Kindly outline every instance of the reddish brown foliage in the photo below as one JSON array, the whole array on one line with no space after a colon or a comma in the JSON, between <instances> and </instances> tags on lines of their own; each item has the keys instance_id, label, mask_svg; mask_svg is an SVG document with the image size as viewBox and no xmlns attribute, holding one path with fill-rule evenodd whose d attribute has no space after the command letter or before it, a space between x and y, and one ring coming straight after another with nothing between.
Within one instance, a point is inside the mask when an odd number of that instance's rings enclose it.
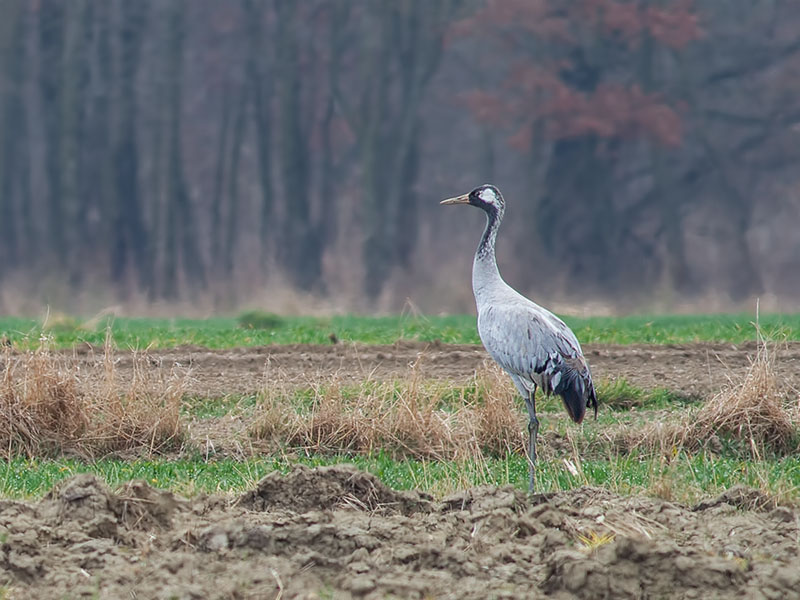
<instances>
[{"instance_id":1,"label":"reddish brown foliage","mask_svg":"<svg viewBox=\"0 0 800 600\"><path fill-rule=\"evenodd\" d=\"M643 138L664 146L675 146L681 143L682 128L680 115L663 94L644 90L638 82L640 65L619 56L620 45L630 53L640 46L645 37L670 50L681 49L702 34L690 0L679 0L660 7L619 0L580 0L566 4L552 0L490 0L484 9L457 24L453 31L457 36L478 35L502 40L515 39L523 41L523 46L533 48L531 57L511 66L501 89L472 91L464 95L465 104L478 119L496 126L514 126L509 142L523 152L530 148L533 125L543 123L546 134L554 140L587 135L620 139ZM615 62L599 62L588 66L597 76L597 81L580 85L570 81L569 73L587 67L575 62L575 56L592 58L598 51L617 58ZM620 79L635 81L628 84L619 83Z\"/></svg>"},{"instance_id":2,"label":"reddish brown foliage","mask_svg":"<svg viewBox=\"0 0 800 600\"><path fill-rule=\"evenodd\" d=\"M674 49L679 49L684 47L694 40L699 38L702 34L697 15L692 12L691 3L687 0L668 10L651 7L647 9L646 16L649 34L660 43Z\"/></svg>"},{"instance_id":3,"label":"reddish brown foliage","mask_svg":"<svg viewBox=\"0 0 800 600\"><path fill-rule=\"evenodd\" d=\"M553 10L552 0L488 0L486 7L471 17L462 20L456 23L451 27L448 38L449 41L464 36L471 36L482 30L493 30L510 28L520 29L551 41L562 41L571 39L567 21L561 13Z\"/></svg>"}]
</instances>

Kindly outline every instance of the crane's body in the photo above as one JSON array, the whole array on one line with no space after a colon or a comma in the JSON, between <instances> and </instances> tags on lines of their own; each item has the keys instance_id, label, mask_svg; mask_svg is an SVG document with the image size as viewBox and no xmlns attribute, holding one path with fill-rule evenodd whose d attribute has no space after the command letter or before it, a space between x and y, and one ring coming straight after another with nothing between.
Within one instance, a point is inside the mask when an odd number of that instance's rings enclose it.
<instances>
[{"instance_id":1,"label":"crane's body","mask_svg":"<svg viewBox=\"0 0 800 600\"><path fill-rule=\"evenodd\" d=\"M539 425L535 408L535 394L538 387L546 394L555 393L561 397L570 417L577 423L582 422L586 407L592 406L597 412L597 401L589 367L584 358L578 340L564 322L549 311L521 295L503 280L496 265L495 248L496 234L504 213L505 204L499 190L489 185L484 185L465 195L445 200L442 204L471 204L484 210L487 215L487 224L474 258L472 282L478 315L478 331L483 344L490 355L509 375L525 401L529 416L529 442L530 488L533 492L536 455L536 441Z\"/></svg>"}]
</instances>

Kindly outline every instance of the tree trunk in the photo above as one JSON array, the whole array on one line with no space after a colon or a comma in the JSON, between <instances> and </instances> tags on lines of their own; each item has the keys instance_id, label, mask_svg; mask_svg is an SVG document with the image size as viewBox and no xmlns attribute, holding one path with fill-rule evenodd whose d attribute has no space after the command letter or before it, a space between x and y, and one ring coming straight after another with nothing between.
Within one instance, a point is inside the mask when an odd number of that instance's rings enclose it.
<instances>
[{"instance_id":1,"label":"tree trunk","mask_svg":"<svg viewBox=\"0 0 800 600\"><path fill-rule=\"evenodd\" d=\"M169 196L167 201L174 204L174 211L171 223L173 227L167 234L179 239L182 263L187 283L192 288L206 288L206 276L204 263L199 249L195 217L184 174L181 144L182 120L182 72L185 29L184 14L184 4L182 0L173 0L168 7L167 23L168 31L167 69L169 141L167 163Z\"/></svg>"},{"instance_id":2,"label":"tree trunk","mask_svg":"<svg viewBox=\"0 0 800 600\"><path fill-rule=\"evenodd\" d=\"M300 48L297 39L301 25L298 9L300 5L293 0L276 0L276 12L279 25L276 30L277 85L278 98L280 151L278 156L286 208L285 215L286 221L281 228L283 235L279 246L283 250L282 263L294 284L301 289L307 291L318 288L321 271L321 242L313 236L310 224L310 174L308 139L309 127L303 127L302 111L302 74L299 57Z\"/></svg>"},{"instance_id":3,"label":"tree trunk","mask_svg":"<svg viewBox=\"0 0 800 600\"><path fill-rule=\"evenodd\" d=\"M65 268L67 255L65 246L62 205L60 197L61 179L59 153L61 146L61 81L64 38L64 4L58 0L42 0L39 7L38 23L40 67L39 72L39 88L41 99L42 124L45 138L44 155L44 166L47 185L47 205L44 241L46 254L55 258L55 264Z\"/></svg>"},{"instance_id":4,"label":"tree trunk","mask_svg":"<svg viewBox=\"0 0 800 600\"><path fill-rule=\"evenodd\" d=\"M273 199L274 193L272 177L271 124L269 101L271 94L271 58L261 41L264 37L263 24L263 15L260 9L262 5L257 4L255 0L242 0L246 23L247 47L248 47L246 64L248 84L250 88L253 105L257 150L258 180L260 185L261 199L260 215L261 263L262 268L266 268L269 264L271 223L273 215Z\"/></svg>"},{"instance_id":5,"label":"tree trunk","mask_svg":"<svg viewBox=\"0 0 800 600\"><path fill-rule=\"evenodd\" d=\"M113 210L116 205L115 193L113 150L114 146L114 124L112 120L113 92L115 88L111 34L111 12L114 5L110 2L91 3L93 10L95 36L92 41L93 59L97 65L95 90L91 97L91 118L85 119L85 131L82 144L81 195L85 200L88 216L84 244L85 250L95 256L108 256L108 250L113 244ZM93 29L90 22L86 30Z\"/></svg>"},{"instance_id":6,"label":"tree trunk","mask_svg":"<svg viewBox=\"0 0 800 600\"><path fill-rule=\"evenodd\" d=\"M376 299L395 265L407 266L416 241L418 216L414 200L413 186L416 181L420 133L419 114L424 92L441 57L443 28L439 26L454 9L455 3L446 2L432 3L419 0L410 0L401 4L383 2L374 6L377 25L370 28L370 36L362 50L362 57L365 89L357 111L345 107L344 112L357 134L363 173L363 225L365 233L363 256L365 267L365 292L370 299ZM400 72L399 82L390 76L393 65Z\"/></svg>"},{"instance_id":7,"label":"tree trunk","mask_svg":"<svg viewBox=\"0 0 800 600\"><path fill-rule=\"evenodd\" d=\"M221 114L219 120L219 132L213 194L211 208L211 220L212 224L211 231L211 260L214 273L214 277L221 277L224 272L224 263L222 249L224 245L225 235L222 218L222 209L228 152L228 142L233 102L229 91L226 87L223 93Z\"/></svg>"},{"instance_id":8,"label":"tree trunk","mask_svg":"<svg viewBox=\"0 0 800 600\"><path fill-rule=\"evenodd\" d=\"M86 0L75 0L66 4L64 42L60 89L59 184L58 189L63 218L60 226L63 231L65 259L71 285L75 286L79 284L85 265L81 264L81 248L86 241L85 220L85 198L79 195L80 177L80 157L82 141L83 92L86 88L85 29L88 5Z\"/></svg>"},{"instance_id":9,"label":"tree trunk","mask_svg":"<svg viewBox=\"0 0 800 600\"><path fill-rule=\"evenodd\" d=\"M241 92L241 97L235 108L234 122L231 143L231 156L227 176L228 186L227 193L229 208L226 220L227 224L224 248L224 268L230 278L235 271L235 253L240 223L239 172L241 153L244 137L244 130L248 97L247 91L245 87Z\"/></svg>"},{"instance_id":10,"label":"tree trunk","mask_svg":"<svg viewBox=\"0 0 800 600\"><path fill-rule=\"evenodd\" d=\"M24 130L25 112L21 97L26 60L24 41L26 28L25 13L21 1L11 0L0 5L0 72L4 73L6 78L5 86L0 89L0 276L23 266L19 263L28 257L22 247L25 231L19 206L22 199L15 188L28 157L19 144L27 138Z\"/></svg>"},{"instance_id":11,"label":"tree trunk","mask_svg":"<svg viewBox=\"0 0 800 600\"><path fill-rule=\"evenodd\" d=\"M121 26L119 43L120 53L117 104L118 113L116 138L113 151L115 190L114 198L116 202L113 221L114 241L111 254L111 273L114 280L121 284L128 268L132 266L137 274L139 282L143 287L151 283L151 269L147 259L147 236L142 217L141 196L138 183L138 114L136 100L136 83L143 35L146 27L149 4L146 0L134 2L122 2Z\"/></svg>"}]
</instances>

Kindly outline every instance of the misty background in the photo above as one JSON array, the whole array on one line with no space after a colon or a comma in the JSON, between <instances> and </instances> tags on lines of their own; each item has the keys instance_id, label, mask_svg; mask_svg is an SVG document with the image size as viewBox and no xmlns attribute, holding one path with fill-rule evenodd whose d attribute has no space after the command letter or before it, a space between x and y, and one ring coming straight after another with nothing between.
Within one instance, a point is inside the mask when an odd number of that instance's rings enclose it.
<instances>
[{"instance_id":1,"label":"misty background","mask_svg":"<svg viewBox=\"0 0 800 600\"><path fill-rule=\"evenodd\" d=\"M1 0L0 5L0 313L26 313L46 305L83 313L116 304L136 310L228 311L251 305L279 311L473 311L469 271L485 218L474 208L439 207L438 201L489 181L505 194L508 211L498 239L498 258L504 277L519 290L554 308L606 312L633 310L718 310L751 307L757 296L768 309L800 310L800 2L782 0Z\"/></svg>"}]
</instances>

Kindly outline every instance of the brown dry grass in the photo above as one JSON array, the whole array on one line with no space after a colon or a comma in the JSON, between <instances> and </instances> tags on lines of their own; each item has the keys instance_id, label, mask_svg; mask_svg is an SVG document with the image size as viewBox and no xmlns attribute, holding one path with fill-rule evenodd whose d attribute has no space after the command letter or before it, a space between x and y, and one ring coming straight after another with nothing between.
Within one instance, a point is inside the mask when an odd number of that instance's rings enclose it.
<instances>
[{"instance_id":1,"label":"brown dry grass","mask_svg":"<svg viewBox=\"0 0 800 600\"><path fill-rule=\"evenodd\" d=\"M13 354L9 348L4 352L0 393L0 456L7 457L18 455L33 457L74 454L90 458L133 449L152 453L179 445L184 435L179 413L183 394L184 378L175 373L150 368L146 353L133 356L133 377L131 381L118 382L111 339L107 339L102 356L94 369L80 369L62 354L50 352L45 338L37 350Z\"/></svg>"},{"instance_id":2,"label":"brown dry grass","mask_svg":"<svg viewBox=\"0 0 800 600\"><path fill-rule=\"evenodd\" d=\"M467 386L455 390L446 383L421 382L413 366L407 379L390 383L366 381L357 386L344 386L335 378L310 384L311 397L299 402L293 391L275 387L268 388L264 393L250 435L311 453L369 452L378 450L392 454L447 460L474 459L485 453L497 455L521 451L523 446L522 416L513 391L497 368L488 366L476 374Z\"/></svg>"},{"instance_id":3,"label":"brown dry grass","mask_svg":"<svg viewBox=\"0 0 800 600\"><path fill-rule=\"evenodd\" d=\"M688 426L683 444L698 445L714 436L747 442L754 456L758 459L760 449L764 448L783 455L796 449L798 416L795 408L788 405L786 392L779 383L779 378L775 370L775 358L777 349L763 342L758 346L758 351L741 380L718 393L701 408Z\"/></svg>"},{"instance_id":4,"label":"brown dry grass","mask_svg":"<svg viewBox=\"0 0 800 600\"><path fill-rule=\"evenodd\" d=\"M729 378L731 383L706 402L700 409L688 412L673 422L650 422L638 427L625 426L609 436L617 448L642 450L666 456L675 455L679 450L694 451L701 449L720 451L725 446L732 451L745 452L758 459L765 454L787 455L797 451L800 438L800 406L791 406L788 391L782 387L775 369L778 346L762 340L758 347L757 355L751 360L746 372L742 374L730 373Z\"/></svg>"},{"instance_id":5,"label":"brown dry grass","mask_svg":"<svg viewBox=\"0 0 800 600\"><path fill-rule=\"evenodd\" d=\"M386 384L368 380L358 385L344 386L336 377L308 383L308 394L300 399L295 388L280 388L281 377L273 378L260 399L250 435L278 446L304 450L308 453L326 453L383 451L393 455L447 460L478 459L485 455L501 456L523 452L526 439L524 410L507 376L493 364L487 363L466 386L455 388L445 382L421 382L413 365L405 379ZM790 392L782 387L775 360L779 345L763 341L745 373L729 372L730 384L698 408L665 409L642 415L646 419L579 430L567 429L565 436L572 447L564 449L557 430L547 429L540 434L545 456L556 447L574 456L605 456L633 451L663 457L670 462L678 453L706 450L716 453L731 453L758 458L797 452L799 439L800 406L791 406L787 400Z\"/></svg>"},{"instance_id":6,"label":"brown dry grass","mask_svg":"<svg viewBox=\"0 0 800 600\"><path fill-rule=\"evenodd\" d=\"M505 373L488 362L465 387L454 388L445 382L421 382L413 366L405 379L386 384L368 380L356 386L344 386L336 377L308 383L308 395L299 400L296 390L273 383L263 394L249 433L252 437L310 453L369 452L382 451L395 455L446 460L477 459L485 455L501 456L523 452L526 439L524 410ZM587 456L636 451L671 459L682 451L701 451L746 453L758 458L765 454L787 454L797 450L800 408L789 406L775 370L775 349L764 342L744 374L730 373L731 384L697 409L665 410L654 419L593 429L589 432L567 430L573 454ZM556 431L542 431L543 451L558 445Z\"/></svg>"},{"instance_id":7,"label":"brown dry grass","mask_svg":"<svg viewBox=\"0 0 800 600\"><path fill-rule=\"evenodd\" d=\"M335 379L315 383L306 407L300 409L289 391L274 388L266 392L251 435L311 452L366 452L380 450L400 455L453 460L523 452L525 441L524 412L506 375L493 364L486 364L465 387L455 389L445 383L420 382L413 367L406 379L389 384L367 381L359 386L344 386ZM672 460L678 453L705 450L756 457L793 454L800 446L800 405L788 399L797 395L783 386L775 364L780 345L762 340L745 373L729 371L730 384L698 408L665 411L651 420L614 425L601 431L566 430L576 456L636 451ZM553 447L555 431L543 431L542 442Z\"/></svg>"}]
</instances>

